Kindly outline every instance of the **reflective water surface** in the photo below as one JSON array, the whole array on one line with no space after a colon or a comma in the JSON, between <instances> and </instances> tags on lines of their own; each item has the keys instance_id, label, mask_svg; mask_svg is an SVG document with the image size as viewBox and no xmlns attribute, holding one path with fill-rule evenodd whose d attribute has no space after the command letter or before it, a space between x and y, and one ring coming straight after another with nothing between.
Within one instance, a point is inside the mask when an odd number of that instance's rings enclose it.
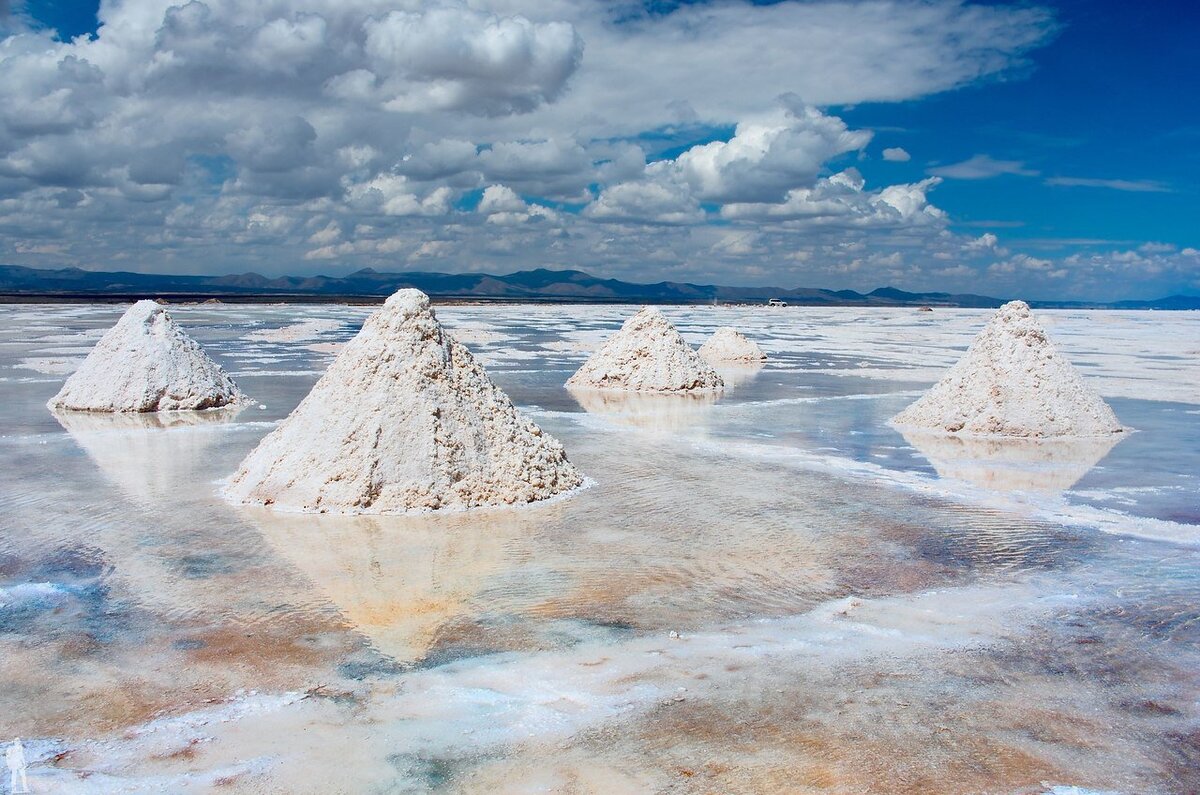
<instances>
[{"instance_id":1,"label":"reflective water surface","mask_svg":"<svg viewBox=\"0 0 1200 795\"><path fill-rule=\"evenodd\" d=\"M129 419L46 411L45 403L122 307L0 307L0 520L0 742L22 737L34 791L1045 793L1072 791L1143 793L1200 791L1200 543L1199 318L1196 313L1044 313L1049 330L1137 432L1116 442L1033 445L903 436L886 423L968 345L987 313L963 311L670 308L666 311L693 345L721 324L741 328L772 356L765 367L731 373L721 394L681 398L566 391L566 377L635 307L442 307L437 311L516 401L563 444L594 485L568 499L519 509L397 517L306 516L231 506L219 499L220 479L299 401L370 310L356 307L201 305L171 310L257 401L241 411Z\"/></svg>"}]
</instances>

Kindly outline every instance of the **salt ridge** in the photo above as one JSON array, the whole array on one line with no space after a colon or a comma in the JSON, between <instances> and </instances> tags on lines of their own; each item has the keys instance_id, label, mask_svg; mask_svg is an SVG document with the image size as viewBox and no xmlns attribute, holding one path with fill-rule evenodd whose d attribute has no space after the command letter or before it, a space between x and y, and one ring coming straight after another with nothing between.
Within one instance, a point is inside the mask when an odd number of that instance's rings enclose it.
<instances>
[{"instance_id":1,"label":"salt ridge","mask_svg":"<svg viewBox=\"0 0 1200 795\"><path fill-rule=\"evenodd\" d=\"M335 737L338 746L366 758L397 749L421 758L480 757L520 743L562 744L574 736L608 726L624 729L669 704L712 701L750 675L771 683L771 673L802 668L822 677L884 655L892 661L920 663L950 652L993 644L1017 628L1035 626L1065 609L1081 610L1094 600L1080 594L1044 594L1032 584L946 588L901 597L843 598L827 601L800 615L719 626L681 636L650 635L526 653L507 652L406 672L397 687L376 693L359 708L370 718L366 725L347 725ZM240 693L228 701L175 716L156 718L123 733L73 741L67 747L90 775L96 769L127 790L162 784L165 764L150 773L140 766L144 759L174 760L180 749L190 749L184 769L218 770L247 759L262 760L276 783L305 770L302 763L317 751L313 744L330 742L302 729L337 719L329 701L293 691L279 694ZM71 771L53 771L58 792L91 792L90 781ZM294 731L295 742L280 745L272 736L282 730ZM351 766L339 781L354 788L359 770Z\"/></svg>"}]
</instances>

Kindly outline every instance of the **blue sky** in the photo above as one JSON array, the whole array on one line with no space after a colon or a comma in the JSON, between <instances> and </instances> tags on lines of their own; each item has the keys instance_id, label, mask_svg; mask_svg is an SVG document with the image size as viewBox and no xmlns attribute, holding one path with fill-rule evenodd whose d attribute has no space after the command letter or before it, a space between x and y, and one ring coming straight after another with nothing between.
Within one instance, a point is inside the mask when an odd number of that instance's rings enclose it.
<instances>
[{"instance_id":1,"label":"blue sky","mask_svg":"<svg viewBox=\"0 0 1200 795\"><path fill-rule=\"evenodd\" d=\"M607 4L576 0L455 3L299 0L278 4L114 0L97 13L97 3L30 0L4 18L0 89L0 261L31 265L190 272L345 273L359 268L509 271L524 267L578 267L604 276L868 289L885 284L1043 298L1117 298L1200 293L1200 111L1192 99L1200 12L1188 4L1107 2L977 3L943 0Z\"/></svg>"},{"instance_id":2,"label":"blue sky","mask_svg":"<svg viewBox=\"0 0 1200 795\"><path fill-rule=\"evenodd\" d=\"M21 9L31 20L35 26L53 29L58 33L60 38L65 40L81 34L94 34L98 26L97 14L100 3L87 0L28 0Z\"/></svg>"},{"instance_id":3,"label":"blue sky","mask_svg":"<svg viewBox=\"0 0 1200 795\"><path fill-rule=\"evenodd\" d=\"M913 178L931 162L956 163L982 153L1000 161L1019 161L1024 170L1039 172L1037 176L1005 175L979 180L949 180L938 189L938 204L962 221L1004 220L1022 225L1008 228L1006 238L1052 248L1062 239L1086 239L1118 243L1155 241L1194 246L1200 201L1200 105L1185 98L1188 84L1200 85L1200 63L1195 38L1200 29L1200 7L1187 3L1061 2L1050 3L1062 28L1050 44L1031 53L1032 67L1011 77L912 102L836 109L841 116L858 125L898 129L885 135L914 154L907 164L881 164L880 178ZM1125 190L1099 187L1046 185L1045 179L1055 177L1126 181Z\"/></svg>"}]
</instances>

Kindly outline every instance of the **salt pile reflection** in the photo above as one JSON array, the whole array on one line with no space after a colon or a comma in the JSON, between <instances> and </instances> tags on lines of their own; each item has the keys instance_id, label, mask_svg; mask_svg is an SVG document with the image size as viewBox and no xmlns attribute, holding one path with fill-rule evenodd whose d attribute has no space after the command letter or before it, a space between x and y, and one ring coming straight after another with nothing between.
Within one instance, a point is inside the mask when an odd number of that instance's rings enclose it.
<instances>
[{"instance_id":1,"label":"salt pile reflection","mask_svg":"<svg viewBox=\"0 0 1200 795\"><path fill-rule=\"evenodd\" d=\"M479 610L476 599L490 577L504 569L511 542L532 532L554 506L539 506L537 517L504 509L479 512L386 517L285 513L246 507L243 514L261 531L273 549L312 582L354 628L366 636L374 648L399 664L421 661L435 642L440 628L450 620Z\"/></svg>"},{"instance_id":2,"label":"salt pile reflection","mask_svg":"<svg viewBox=\"0 0 1200 795\"><path fill-rule=\"evenodd\" d=\"M727 391L752 383L764 370L764 363L716 363L714 368L724 381Z\"/></svg>"},{"instance_id":3,"label":"salt pile reflection","mask_svg":"<svg viewBox=\"0 0 1200 795\"><path fill-rule=\"evenodd\" d=\"M902 429L903 438L928 460L941 478L963 481L988 489L1007 491L1022 491L1058 494L1071 488L1101 461L1125 437L1121 434L1095 438L1023 439L1009 439L974 437Z\"/></svg>"},{"instance_id":4,"label":"salt pile reflection","mask_svg":"<svg viewBox=\"0 0 1200 795\"><path fill-rule=\"evenodd\" d=\"M721 391L706 390L674 394L667 394L601 389L572 388L567 389L574 399L585 411L597 415L617 424L655 432L666 432L704 424L707 409L722 398Z\"/></svg>"},{"instance_id":5,"label":"salt pile reflection","mask_svg":"<svg viewBox=\"0 0 1200 795\"><path fill-rule=\"evenodd\" d=\"M220 426L228 426L237 419L243 407L196 411L132 413L104 413L59 410L52 413L54 418L108 479L130 498L146 504L169 499L177 493L187 471L218 442Z\"/></svg>"}]
</instances>

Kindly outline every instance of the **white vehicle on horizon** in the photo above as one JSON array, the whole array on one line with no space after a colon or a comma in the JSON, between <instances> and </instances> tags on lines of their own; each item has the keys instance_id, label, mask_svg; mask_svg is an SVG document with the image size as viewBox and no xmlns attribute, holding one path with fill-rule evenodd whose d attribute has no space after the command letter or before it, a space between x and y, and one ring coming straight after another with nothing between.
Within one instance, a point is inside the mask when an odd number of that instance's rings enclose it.
<instances>
[{"instance_id":1,"label":"white vehicle on horizon","mask_svg":"<svg viewBox=\"0 0 1200 795\"><path fill-rule=\"evenodd\" d=\"M767 306L772 307L784 307L788 306L787 302L781 299L776 298L772 298L767 301Z\"/></svg>"}]
</instances>

